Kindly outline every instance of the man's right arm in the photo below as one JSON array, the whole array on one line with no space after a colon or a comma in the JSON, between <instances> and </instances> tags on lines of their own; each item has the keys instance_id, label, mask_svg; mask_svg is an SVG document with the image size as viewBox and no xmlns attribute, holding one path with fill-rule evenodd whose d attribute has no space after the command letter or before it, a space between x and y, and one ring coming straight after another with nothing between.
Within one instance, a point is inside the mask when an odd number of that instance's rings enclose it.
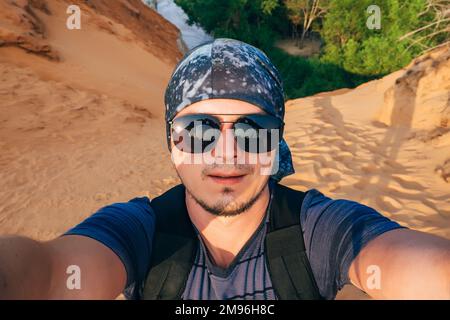
<instances>
[{"instance_id":1,"label":"man's right arm","mask_svg":"<svg viewBox=\"0 0 450 320\"><path fill-rule=\"evenodd\" d=\"M38 242L28 238L14 236L0 237L0 299L114 299L123 291L126 281L126 273L124 265L113 251L98 241L82 236L69 235L47 242ZM79 277L79 288L73 285L73 276Z\"/></svg>"},{"instance_id":2,"label":"man's right arm","mask_svg":"<svg viewBox=\"0 0 450 320\"><path fill-rule=\"evenodd\" d=\"M128 298L138 298L140 289L146 277L150 263L153 236L155 225L155 217L148 198L134 198L127 203L117 203L104 207L59 238L46 242L39 242L23 237L0 237L0 299L115 299L126 287L125 293Z\"/></svg>"}]
</instances>

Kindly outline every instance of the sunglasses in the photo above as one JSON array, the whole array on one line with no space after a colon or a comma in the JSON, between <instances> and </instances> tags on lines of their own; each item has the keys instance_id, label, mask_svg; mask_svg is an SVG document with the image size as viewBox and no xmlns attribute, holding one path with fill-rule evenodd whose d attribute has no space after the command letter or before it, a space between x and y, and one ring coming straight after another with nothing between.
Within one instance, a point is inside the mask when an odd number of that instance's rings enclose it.
<instances>
[{"instance_id":1,"label":"sunglasses","mask_svg":"<svg viewBox=\"0 0 450 320\"><path fill-rule=\"evenodd\" d=\"M238 147L242 150L249 153L266 153L272 151L277 147L282 136L284 126L284 122L278 118L270 115L262 114L248 114L242 115L233 121L224 121L220 119L213 114L192 114L178 117L168 122L170 126L169 134L176 147L183 152L192 153L203 153L211 151L217 143L221 134L222 123L233 123L231 129Z\"/></svg>"}]
</instances>

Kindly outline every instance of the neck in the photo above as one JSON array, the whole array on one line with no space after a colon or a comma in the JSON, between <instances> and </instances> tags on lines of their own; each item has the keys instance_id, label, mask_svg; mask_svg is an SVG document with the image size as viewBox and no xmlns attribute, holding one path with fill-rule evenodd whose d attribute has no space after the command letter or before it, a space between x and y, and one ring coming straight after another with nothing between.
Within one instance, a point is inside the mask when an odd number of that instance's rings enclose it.
<instances>
[{"instance_id":1,"label":"neck","mask_svg":"<svg viewBox=\"0 0 450 320\"><path fill-rule=\"evenodd\" d=\"M245 244L254 233L264 218L267 207L269 203L270 195L268 184L266 184L260 196L254 204L247 210L235 216L222 217L210 213L201 207L190 194L186 192L186 205L191 220L198 230L209 252L211 260L218 266L225 268L229 265Z\"/></svg>"}]
</instances>

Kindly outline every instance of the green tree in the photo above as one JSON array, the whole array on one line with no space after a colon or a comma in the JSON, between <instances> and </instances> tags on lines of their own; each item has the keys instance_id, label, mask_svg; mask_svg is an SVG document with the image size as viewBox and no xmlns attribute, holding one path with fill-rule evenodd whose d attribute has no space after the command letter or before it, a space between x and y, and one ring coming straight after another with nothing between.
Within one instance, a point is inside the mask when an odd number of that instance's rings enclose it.
<instances>
[{"instance_id":1,"label":"green tree","mask_svg":"<svg viewBox=\"0 0 450 320\"><path fill-rule=\"evenodd\" d=\"M271 14L273 10L279 6L279 1L277 0L265 0L261 1L261 8L263 13L266 14Z\"/></svg>"},{"instance_id":2,"label":"green tree","mask_svg":"<svg viewBox=\"0 0 450 320\"><path fill-rule=\"evenodd\" d=\"M424 51L449 41L449 0L256 0L174 0L188 15L191 23L197 23L215 37L228 37L238 39L254 45L262 49L276 65L282 76L287 96L291 98L310 95L318 92L346 87L353 87L369 80L399 69ZM288 37L294 24L297 39L302 39L312 30L320 34L323 44L320 58L306 58L290 55L274 46L276 39ZM372 5L377 5L381 12L381 29L370 29L366 23L372 13L366 10Z\"/></svg>"},{"instance_id":3,"label":"green tree","mask_svg":"<svg viewBox=\"0 0 450 320\"><path fill-rule=\"evenodd\" d=\"M189 17L189 23L197 23L203 27L206 31L216 37L228 37L241 40L263 48L270 48L276 38L288 28L289 21L285 18L284 7L280 5L279 0L176 0L175 2L182 7Z\"/></svg>"},{"instance_id":4,"label":"green tree","mask_svg":"<svg viewBox=\"0 0 450 320\"><path fill-rule=\"evenodd\" d=\"M432 49L450 44L450 0L427 0L425 9L418 16L420 19L419 25L416 29L409 32L400 37L400 41L406 40L409 44L408 45L407 50L418 47L423 53Z\"/></svg>"},{"instance_id":5,"label":"green tree","mask_svg":"<svg viewBox=\"0 0 450 320\"><path fill-rule=\"evenodd\" d=\"M365 75L382 75L401 68L411 60L419 51L407 50L407 42L399 40L402 35L418 26L420 18L419 13L425 9L426 0L392 0L388 1L374 0L331 0L329 10L324 18L322 34L325 44L324 53L322 57L322 61L336 64L353 73ZM366 22L369 16L366 9L371 5L378 5L381 11L381 28L372 30L367 27Z\"/></svg>"},{"instance_id":6,"label":"green tree","mask_svg":"<svg viewBox=\"0 0 450 320\"><path fill-rule=\"evenodd\" d=\"M329 0L283 0L288 12L288 16L293 26L293 35L296 40L296 44L301 46L303 42L305 37L311 29L314 22L320 18L323 17L326 12L328 6ZM298 28L301 24L302 27L301 34L299 38Z\"/></svg>"}]
</instances>

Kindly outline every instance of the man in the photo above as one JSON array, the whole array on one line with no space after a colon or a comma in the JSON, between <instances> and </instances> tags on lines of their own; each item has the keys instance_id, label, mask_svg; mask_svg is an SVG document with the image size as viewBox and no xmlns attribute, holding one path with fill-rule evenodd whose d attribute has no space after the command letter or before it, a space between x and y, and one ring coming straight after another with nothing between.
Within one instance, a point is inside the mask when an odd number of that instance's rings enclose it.
<instances>
[{"instance_id":1,"label":"man","mask_svg":"<svg viewBox=\"0 0 450 320\"><path fill-rule=\"evenodd\" d=\"M371 208L350 200L331 200L316 189L300 192L279 185L277 181L294 172L289 150L283 138L284 96L279 74L264 53L248 44L230 39L217 39L190 51L175 69L165 94L168 147L182 184L154 199L139 198L105 207L57 239L43 243L20 237L8 237L0 240L0 298L17 298L112 299L124 290L128 298L174 299L333 299L339 289L351 282L375 298L426 299L450 299L450 241L435 236L407 229L384 217ZM76 266L80 272L80 287L74 288L67 285L69 266Z\"/></svg>"}]
</instances>

